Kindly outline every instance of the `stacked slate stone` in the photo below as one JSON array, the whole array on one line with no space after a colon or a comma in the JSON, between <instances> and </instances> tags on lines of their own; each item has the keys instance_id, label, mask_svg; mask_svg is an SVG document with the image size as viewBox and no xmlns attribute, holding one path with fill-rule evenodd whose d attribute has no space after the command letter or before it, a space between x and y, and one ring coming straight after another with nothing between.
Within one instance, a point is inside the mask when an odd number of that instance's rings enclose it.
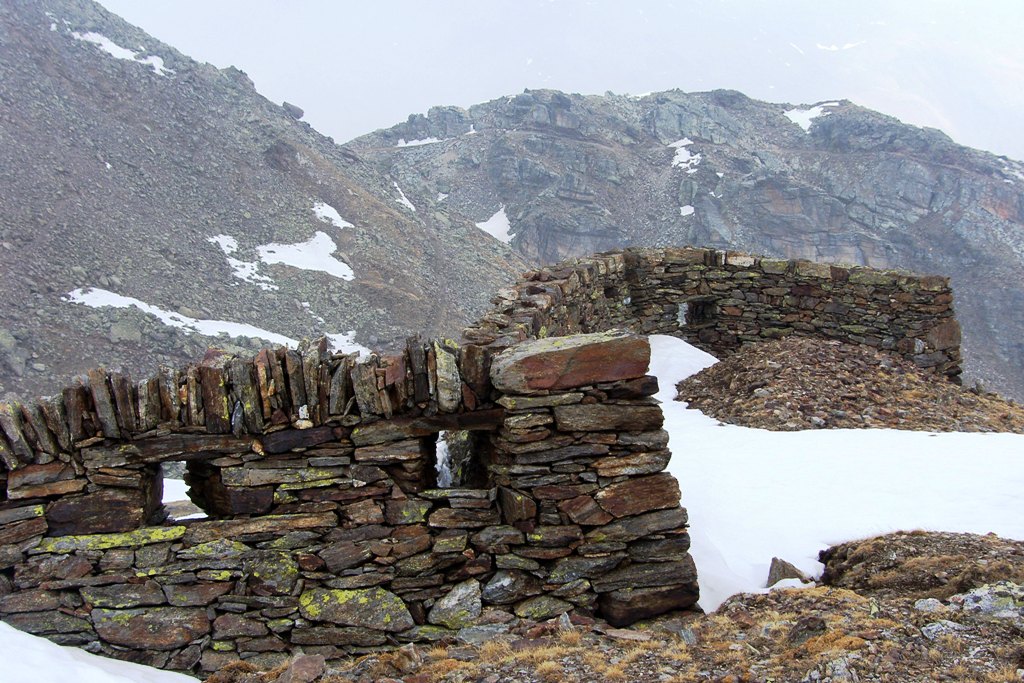
<instances>
[{"instance_id":1,"label":"stacked slate stone","mask_svg":"<svg viewBox=\"0 0 1024 683\"><path fill-rule=\"evenodd\" d=\"M632 303L639 332L677 334L714 354L725 355L742 344L792 335L819 336L893 351L920 366L955 379L961 373L960 328L955 318L948 278L793 260L772 259L710 249L668 248L657 250L630 250L627 254L627 269L631 283Z\"/></svg>"},{"instance_id":2,"label":"stacked slate stone","mask_svg":"<svg viewBox=\"0 0 1024 683\"><path fill-rule=\"evenodd\" d=\"M97 369L53 399L0 406L0 618L24 630L106 654L173 669L212 671L241 656L269 668L298 648L330 658L400 642L446 638L462 628L502 629L513 614L534 620L572 610L595 611L616 625L694 603L698 589L677 482L664 469L670 457L644 339L621 333L571 335L626 325L639 332L675 334L719 353L745 342L791 334L815 334L893 349L950 377L959 373L959 332L946 279L762 258L704 249L635 250L595 256L536 271L498 295L495 309L464 334L464 342L410 340L401 353L363 358L327 352L325 342L238 359L212 351L197 365L134 382L127 375ZM161 502L162 464L185 461L191 497L212 519L169 519ZM472 434L464 478L452 489L435 488L438 433Z\"/></svg>"},{"instance_id":3,"label":"stacked slate stone","mask_svg":"<svg viewBox=\"0 0 1024 683\"><path fill-rule=\"evenodd\" d=\"M497 574L482 588L486 602L515 603L515 614L537 619L550 617L576 607L594 609L615 626L694 604L698 597L696 570L688 551L687 514L679 505L680 491L675 477L663 471L670 459L662 412L653 396L658 390L657 378L646 375L651 350L645 338L616 333L528 341L497 355L492 364L492 379L507 413L501 429L494 437L493 459L490 466L505 526L486 530L495 537ZM525 592L538 595L519 603Z\"/></svg>"},{"instance_id":4,"label":"stacked slate stone","mask_svg":"<svg viewBox=\"0 0 1024 683\"><path fill-rule=\"evenodd\" d=\"M504 410L478 406L473 389L462 381L455 344L415 339L400 356L373 356L359 364L352 356L327 354L322 343L301 350L265 350L253 358L231 358L215 353L182 372L164 368L158 376L135 385L124 375L97 370L54 400L0 406L0 617L17 627L65 643L166 668L215 670L231 659L256 657L271 665L298 646L332 657L399 639L415 640L431 636L425 613L456 583L491 570L491 558L467 541L471 533L500 519L492 490L435 490L434 447L439 430L496 429ZM185 460L193 499L215 520L167 520L161 501L161 463Z\"/></svg>"},{"instance_id":5,"label":"stacked slate stone","mask_svg":"<svg viewBox=\"0 0 1024 683\"><path fill-rule=\"evenodd\" d=\"M955 318L948 278L793 260L773 259L703 248L682 247L657 249L632 248L571 261L524 275L513 287L504 288L494 300L494 309L463 334L467 343L503 348L522 339L622 328L644 334L673 334L721 358L736 350L740 345L789 335L816 336L867 345L896 353L922 367L956 380L961 373L960 328Z\"/></svg>"},{"instance_id":6,"label":"stacked slate stone","mask_svg":"<svg viewBox=\"0 0 1024 683\"><path fill-rule=\"evenodd\" d=\"M633 324L626 270L626 259L621 251L580 259L575 259L526 274L512 287L502 288L492 300L495 307L474 325L463 331L464 344L486 346L492 353L526 339L555 337L629 327Z\"/></svg>"},{"instance_id":7,"label":"stacked slate stone","mask_svg":"<svg viewBox=\"0 0 1024 683\"><path fill-rule=\"evenodd\" d=\"M97 370L54 400L0 408L2 480L0 503L0 617L18 628L97 652L172 669L213 671L240 657L271 667L297 648L330 659L391 644L452 636L490 609L538 619L577 609L602 612L617 624L693 603L697 589L677 484L663 469L669 458L653 379L645 376L650 351L645 340L619 333L548 339L511 348L491 363L491 349L412 339L403 354L357 361L351 356L326 353L323 343L300 350L264 350L252 358L232 358L212 351L199 365L134 384L124 375ZM439 431L477 431L478 488L435 489L436 440ZM168 519L161 502L161 464L185 461L191 496L213 519Z\"/></svg>"}]
</instances>

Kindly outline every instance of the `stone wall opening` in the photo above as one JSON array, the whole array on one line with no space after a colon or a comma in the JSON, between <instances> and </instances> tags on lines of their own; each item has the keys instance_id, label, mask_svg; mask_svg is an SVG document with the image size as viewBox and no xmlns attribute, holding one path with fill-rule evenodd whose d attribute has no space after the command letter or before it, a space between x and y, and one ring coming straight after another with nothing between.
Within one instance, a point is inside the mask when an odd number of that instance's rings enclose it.
<instances>
[{"instance_id":1,"label":"stone wall opening","mask_svg":"<svg viewBox=\"0 0 1024 683\"><path fill-rule=\"evenodd\" d=\"M485 452L490 446L490 439L484 431L450 430L441 432L436 436L434 461L437 474L437 488L445 489L454 488L485 488L490 485L485 464L487 460Z\"/></svg>"},{"instance_id":2,"label":"stone wall opening","mask_svg":"<svg viewBox=\"0 0 1024 683\"><path fill-rule=\"evenodd\" d=\"M717 306L713 297L692 297L679 303L678 322L681 329L696 330L716 325Z\"/></svg>"},{"instance_id":3,"label":"stone wall opening","mask_svg":"<svg viewBox=\"0 0 1024 683\"><path fill-rule=\"evenodd\" d=\"M187 461L170 461L158 464L158 474L162 482L162 499L168 522L186 519L195 519L208 517L207 512L192 499L192 476L189 472Z\"/></svg>"}]
</instances>

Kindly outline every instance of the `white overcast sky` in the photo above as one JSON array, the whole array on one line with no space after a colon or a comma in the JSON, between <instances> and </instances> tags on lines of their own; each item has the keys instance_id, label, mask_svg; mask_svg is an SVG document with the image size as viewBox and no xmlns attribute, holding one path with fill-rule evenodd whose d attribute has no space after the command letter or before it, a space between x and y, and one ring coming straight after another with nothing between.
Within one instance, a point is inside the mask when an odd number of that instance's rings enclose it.
<instances>
[{"instance_id":1,"label":"white overcast sky","mask_svg":"<svg viewBox=\"0 0 1024 683\"><path fill-rule=\"evenodd\" d=\"M287 100L303 108L311 125L340 142L399 122L436 104L467 106L531 88L550 88L587 94L648 92L677 88L690 91L732 88L763 100L799 103L845 98L915 124L940 128L961 143L1024 160L1024 0L679 0L673 1L597 0L99 0L107 8L192 57L222 67L233 65L247 72L263 95L276 102Z\"/></svg>"}]
</instances>

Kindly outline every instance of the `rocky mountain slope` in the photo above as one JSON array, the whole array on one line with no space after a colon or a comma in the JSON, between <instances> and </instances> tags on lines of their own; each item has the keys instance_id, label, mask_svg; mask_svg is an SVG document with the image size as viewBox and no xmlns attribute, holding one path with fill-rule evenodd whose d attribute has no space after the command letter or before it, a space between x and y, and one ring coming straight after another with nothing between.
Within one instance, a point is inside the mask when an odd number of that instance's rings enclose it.
<instances>
[{"instance_id":1,"label":"rocky mountain slope","mask_svg":"<svg viewBox=\"0 0 1024 683\"><path fill-rule=\"evenodd\" d=\"M529 260L548 262L626 245L698 244L772 255L952 275L958 315L964 328L968 379L983 378L989 387L1017 397L1024 397L1024 285L1024 164L957 145L939 131L914 127L845 101L805 107L759 102L731 90L688 94L674 90L640 97L568 95L552 91L529 91L469 108L438 107L392 128L358 138L345 146L395 178L422 203L457 210L482 223L503 209L512 245Z\"/></svg>"},{"instance_id":2,"label":"rocky mountain slope","mask_svg":"<svg viewBox=\"0 0 1024 683\"><path fill-rule=\"evenodd\" d=\"M13 0L0 5L0 255L0 396L42 394L63 385L71 375L100 363L137 370L193 358L208 344L254 346L264 342L327 334L386 349L410 333L453 334L485 308L490 294L531 264L627 245L697 244L779 255L952 275L965 336L968 380L983 378L988 388L1024 398L1024 286L1024 164L956 145L938 131L918 129L844 101L807 108L754 101L736 92L660 93L641 97L568 95L551 91L529 91L466 109L440 107L340 147L302 122L300 109L273 104L259 95L243 72L197 63L86 0Z\"/></svg>"},{"instance_id":3,"label":"rocky mountain slope","mask_svg":"<svg viewBox=\"0 0 1024 683\"><path fill-rule=\"evenodd\" d=\"M0 395L25 396L59 389L74 374L99 363L134 370L191 359L210 343L261 344L247 337L218 341L190 332L182 326L243 330L222 323L245 323L292 339L353 332L356 342L382 348L414 331L453 334L485 307L492 292L525 268L521 258L454 212L441 213L403 198L401 186L289 113L259 95L243 72L196 63L87 0L16 0L0 3L0 299ZM161 309L116 308L99 304L120 303L115 294Z\"/></svg>"}]
</instances>

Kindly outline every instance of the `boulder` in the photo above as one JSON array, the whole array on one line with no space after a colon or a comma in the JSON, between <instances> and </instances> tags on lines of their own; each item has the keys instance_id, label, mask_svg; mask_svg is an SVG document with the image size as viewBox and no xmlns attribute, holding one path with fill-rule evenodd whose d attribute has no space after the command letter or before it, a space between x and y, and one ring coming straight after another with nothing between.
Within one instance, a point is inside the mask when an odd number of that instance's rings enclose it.
<instances>
[{"instance_id":1,"label":"boulder","mask_svg":"<svg viewBox=\"0 0 1024 683\"><path fill-rule=\"evenodd\" d=\"M624 588L601 595L599 601L600 614L610 625L618 627L630 625L641 619L645 619L677 609L684 609L695 604L699 597L698 585L695 581L672 586L647 588Z\"/></svg>"},{"instance_id":2,"label":"boulder","mask_svg":"<svg viewBox=\"0 0 1024 683\"><path fill-rule=\"evenodd\" d=\"M766 583L766 587L771 587L780 581L787 579L798 579L804 582L809 580L807 576L791 563L776 557L773 557L770 565L768 578Z\"/></svg>"},{"instance_id":3,"label":"boulder","mask_svg":"<svg viewBox=\"0 0 1024 683\"><path fill-rule=\"evenodd\" d=\"M285 101L281 104L286 114L295 119L298 120L302 119L304 115L304 110L295 105Z\"/></svg>"}]
</instances>

